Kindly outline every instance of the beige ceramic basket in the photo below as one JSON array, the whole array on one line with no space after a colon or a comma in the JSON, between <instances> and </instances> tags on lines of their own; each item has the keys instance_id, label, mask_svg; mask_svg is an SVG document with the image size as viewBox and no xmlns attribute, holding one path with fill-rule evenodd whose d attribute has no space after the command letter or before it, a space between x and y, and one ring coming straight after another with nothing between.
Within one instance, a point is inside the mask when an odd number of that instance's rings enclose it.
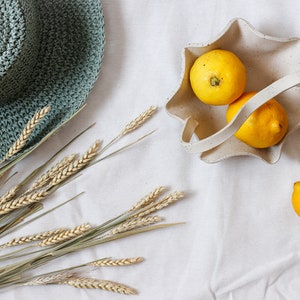
<instances>
[{"instance_id":1,"label":"beige ceramic basket","mask_svg":"<svg viewBox=\"0 0 300 300\"><path fill-rule=\"evenodd\" d=\"M287 136L300 127L300 88L296 85L300 84L300 39L291 39L277 38L265 35L255 30L249 23L242 19L233 19L222 34L212 42L206 45L190 45L184 49L182 79L180 87L167 103L166 108L170 115L178 118L184 122L184 127L182 135L182 144L189 153L198 153L203 161L211 163L219 161L229 157L246 155L260 158L269 163L274 163L279 160L282 148ZM216 48L224 49L234 52L245 64L247 71L247 82L246 91L259 91L256 95L250 99L231 122L227 125L225 117L226 106L213 106L207 105L198 100L191 89L189 81L189 71L196 58L206 52ZM236 139L233 135L241 125L254 110L273 97L280 102L287 112L289 120L289 127L286 137L278 144L272 147L264 149L255 149Z\"/></svg>"}]
</instances>

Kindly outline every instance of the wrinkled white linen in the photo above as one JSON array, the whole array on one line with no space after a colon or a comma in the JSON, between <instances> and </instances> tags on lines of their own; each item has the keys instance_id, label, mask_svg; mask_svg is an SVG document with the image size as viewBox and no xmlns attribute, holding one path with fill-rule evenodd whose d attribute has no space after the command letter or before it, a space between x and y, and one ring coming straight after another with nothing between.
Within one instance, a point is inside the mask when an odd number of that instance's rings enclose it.
<instances>
[{"instance_id":1,"label":"wrinkled white linen","mask_svg":"<svg viewBox=\"0 0 300 300\"><path fill-rule=\"evenodd\" d=\"M87 107L53 138L45 143L18 167L23 170L40 163L78 132L93 122L95 126L72 145L68 152L83 151L97 138L107 141L118 133L126 123L153 104L159 107L158 113L137 132L132 135L133 139L153 129L158 130L139 144L83 172L81 176L60 190L49 200L58 203L80 192L86 191L81 197L27 228L22 233L32 232L63 226L74 226L84 222L98 224L121 213L154 188L161 185L167 186L172 190L185 190L186 199L162 212L167 222L187 222L183 225L144 234L86 250L56 261L55 269L103 257L124 257L143 256L147 260L139 265L121 268L104 268L93 274L100 278L114 280L137 288L139 292L137 299L148 300L298 300L300 295L300 218L294 213L290 201L293 183L300 179L300 151L299 132L290 137L284 147L280 161L272 166L258 159L245 157L233 158L214 164L203 163L197 156L186 153L180 144L182 123L166 114L164 106L179 86L180 80L183 48L190 43L205 43L216 37L227 25L232 18L240 17L248 21L258 30L269 35L281 37L300 37L299 1L293 0L280 1L196 0L103 0L106 29L106 45L103 65L99 79L89 98ZM64 286L48 286L44 287L22 287L1 292L0 297L5 300L22 299L125 299L126 296L95 290L80 290ZM53 264L44 269L54 269Z\"/></svg>"}]
</instances>

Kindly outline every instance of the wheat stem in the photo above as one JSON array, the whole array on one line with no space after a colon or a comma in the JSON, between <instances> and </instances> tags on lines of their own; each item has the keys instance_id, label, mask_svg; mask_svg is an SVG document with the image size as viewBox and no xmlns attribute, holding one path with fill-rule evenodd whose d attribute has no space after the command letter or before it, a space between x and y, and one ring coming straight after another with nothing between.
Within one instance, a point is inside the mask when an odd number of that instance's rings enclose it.
<instances>
[{"instance_id":1,"label":"wheat stem","mask_svg":"<svg viewBox=\"0 0 300 300\"><path fill-rule=\"evenodd\" d=\"M78 197L84 193L82 191L80 194L76 195L73 197L54 207L36 216L20 225L16 226L10 230L9 230L4 234L6 235L12 233L12 232L20 229L24 226L25 226L50 213L61 207L74 200ZM5 236L3 235L2 235L0 236Z\"/></svg>"}]
</instances>

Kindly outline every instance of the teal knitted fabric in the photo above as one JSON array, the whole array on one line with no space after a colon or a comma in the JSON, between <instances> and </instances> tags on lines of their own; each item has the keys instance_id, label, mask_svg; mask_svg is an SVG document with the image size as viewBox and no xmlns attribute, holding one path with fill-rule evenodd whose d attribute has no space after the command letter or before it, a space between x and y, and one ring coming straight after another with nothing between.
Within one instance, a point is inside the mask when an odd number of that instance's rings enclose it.
<instances>
[{"instance_id":1,"label":"teal knitted fabric","mask_svg":"<svg viewBox=\"0 0 300 300\"><path fill-rule=\"evenodd\" d=\"M11 99L17 95L17 92L21 92L32 72L36 62L39 49L40 37L39 33L40 29L39 18L35 1L28 1L24 0L20 1L8 0L2 0L0 3L1 10L0 21L1 38L0 43L0 102L1 104Z\"/></svg>"},{"instance_id":2,"label":"teal knitted fabric","mask_svg":"<svg viewBox=\"0 0 300 300\"><path fill-rule=\"evenodd\" d=\"M100 0L0 0L0 137L0 157L3 157L9 148L13 144L35 112L46 106L51 106L51 110L35 130L26 145L26 149L36 144L48 133L70 118L84 103L98 76L103 57L105 36L104 35L104 20Z\"/></svg>"}]
</instances>

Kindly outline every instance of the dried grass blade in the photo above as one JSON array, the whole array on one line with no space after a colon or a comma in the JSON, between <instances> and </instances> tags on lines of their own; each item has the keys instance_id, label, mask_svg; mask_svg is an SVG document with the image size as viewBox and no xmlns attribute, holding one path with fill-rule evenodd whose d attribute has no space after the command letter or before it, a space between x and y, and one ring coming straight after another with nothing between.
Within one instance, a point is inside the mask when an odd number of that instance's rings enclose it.
<instances>
[{"instance_id":1,"label":"dried grass blade","mask_svg":"<svg viewBox=\"0 0 300 300\"><path fill-rule=\"evenodd\" d=\"M91 165L95 164L103 160L113 156L129 148L138 143L155 132L157 130L153 130L149 132L137 139L132 142L131 142L120 148L104 156L99 159L92 162ZM101 153L103 152L102 150Z\"/></svg>"},{"instance_id":2,"label":"dried grass blade","mask_svg":"<svg viewBox=\"0 0 300 300\"><path fill-rule=\"evenodd\" d=\"M18 258L24 258L24 257L33 253L36 253L34 252L28 252L31 250L35 247L34 245L30 245L30 246L23 247L20 249L15 250L8 253L0 256L0 260L1 262L9 260L12 260Z\"/></svg>"},{"instance_id":3,"label":"dried grass blade","mask_svg":"<svg viewBox=\"0 0 300 300\"><path fill-rule=\"evenodd\" d=\"M17 176L18 172L14 172L14 173L10 175L4 180L0 183L0 189L4 188L5 186L11 178L13 178L16 174ZM0 177L1 179L1 175Z\"/></svg>"},{"instance_id":4,"label":"dried grass blade","mask_svg":"<svg viewBox=\"0 0 300 300\"><path fill-rule=\"evenodd\" d=\"M31 215L35 213L43 208L43 205L40 203L34 203L25 208L25 210L20 212L20 214L19 214L8 223L0 228L0 236L2 237L4 232L6 232L10 230L12 228L21 223L25 219Z\"/></svg>"},{"instance_id":5,"label":"dried grass blade","mask_svg":"<svg viewBox=\"0 0 300 300\"><path fill-rule=\"evenodd\" d=\"M92 247L98 245L117 240L142 233L170 227L180 225L185 223L181 222L178 222L176 223L168 223L162 224L152 225L145 227L136 228L129 231L124 232L113 235L106 236L98 238L90 239L92 240L78 241L77 243L73 244L69 247L58 249L53 252L52 253L58 256L60 256L73 252Z\"/></svg>"}]
</instances>

